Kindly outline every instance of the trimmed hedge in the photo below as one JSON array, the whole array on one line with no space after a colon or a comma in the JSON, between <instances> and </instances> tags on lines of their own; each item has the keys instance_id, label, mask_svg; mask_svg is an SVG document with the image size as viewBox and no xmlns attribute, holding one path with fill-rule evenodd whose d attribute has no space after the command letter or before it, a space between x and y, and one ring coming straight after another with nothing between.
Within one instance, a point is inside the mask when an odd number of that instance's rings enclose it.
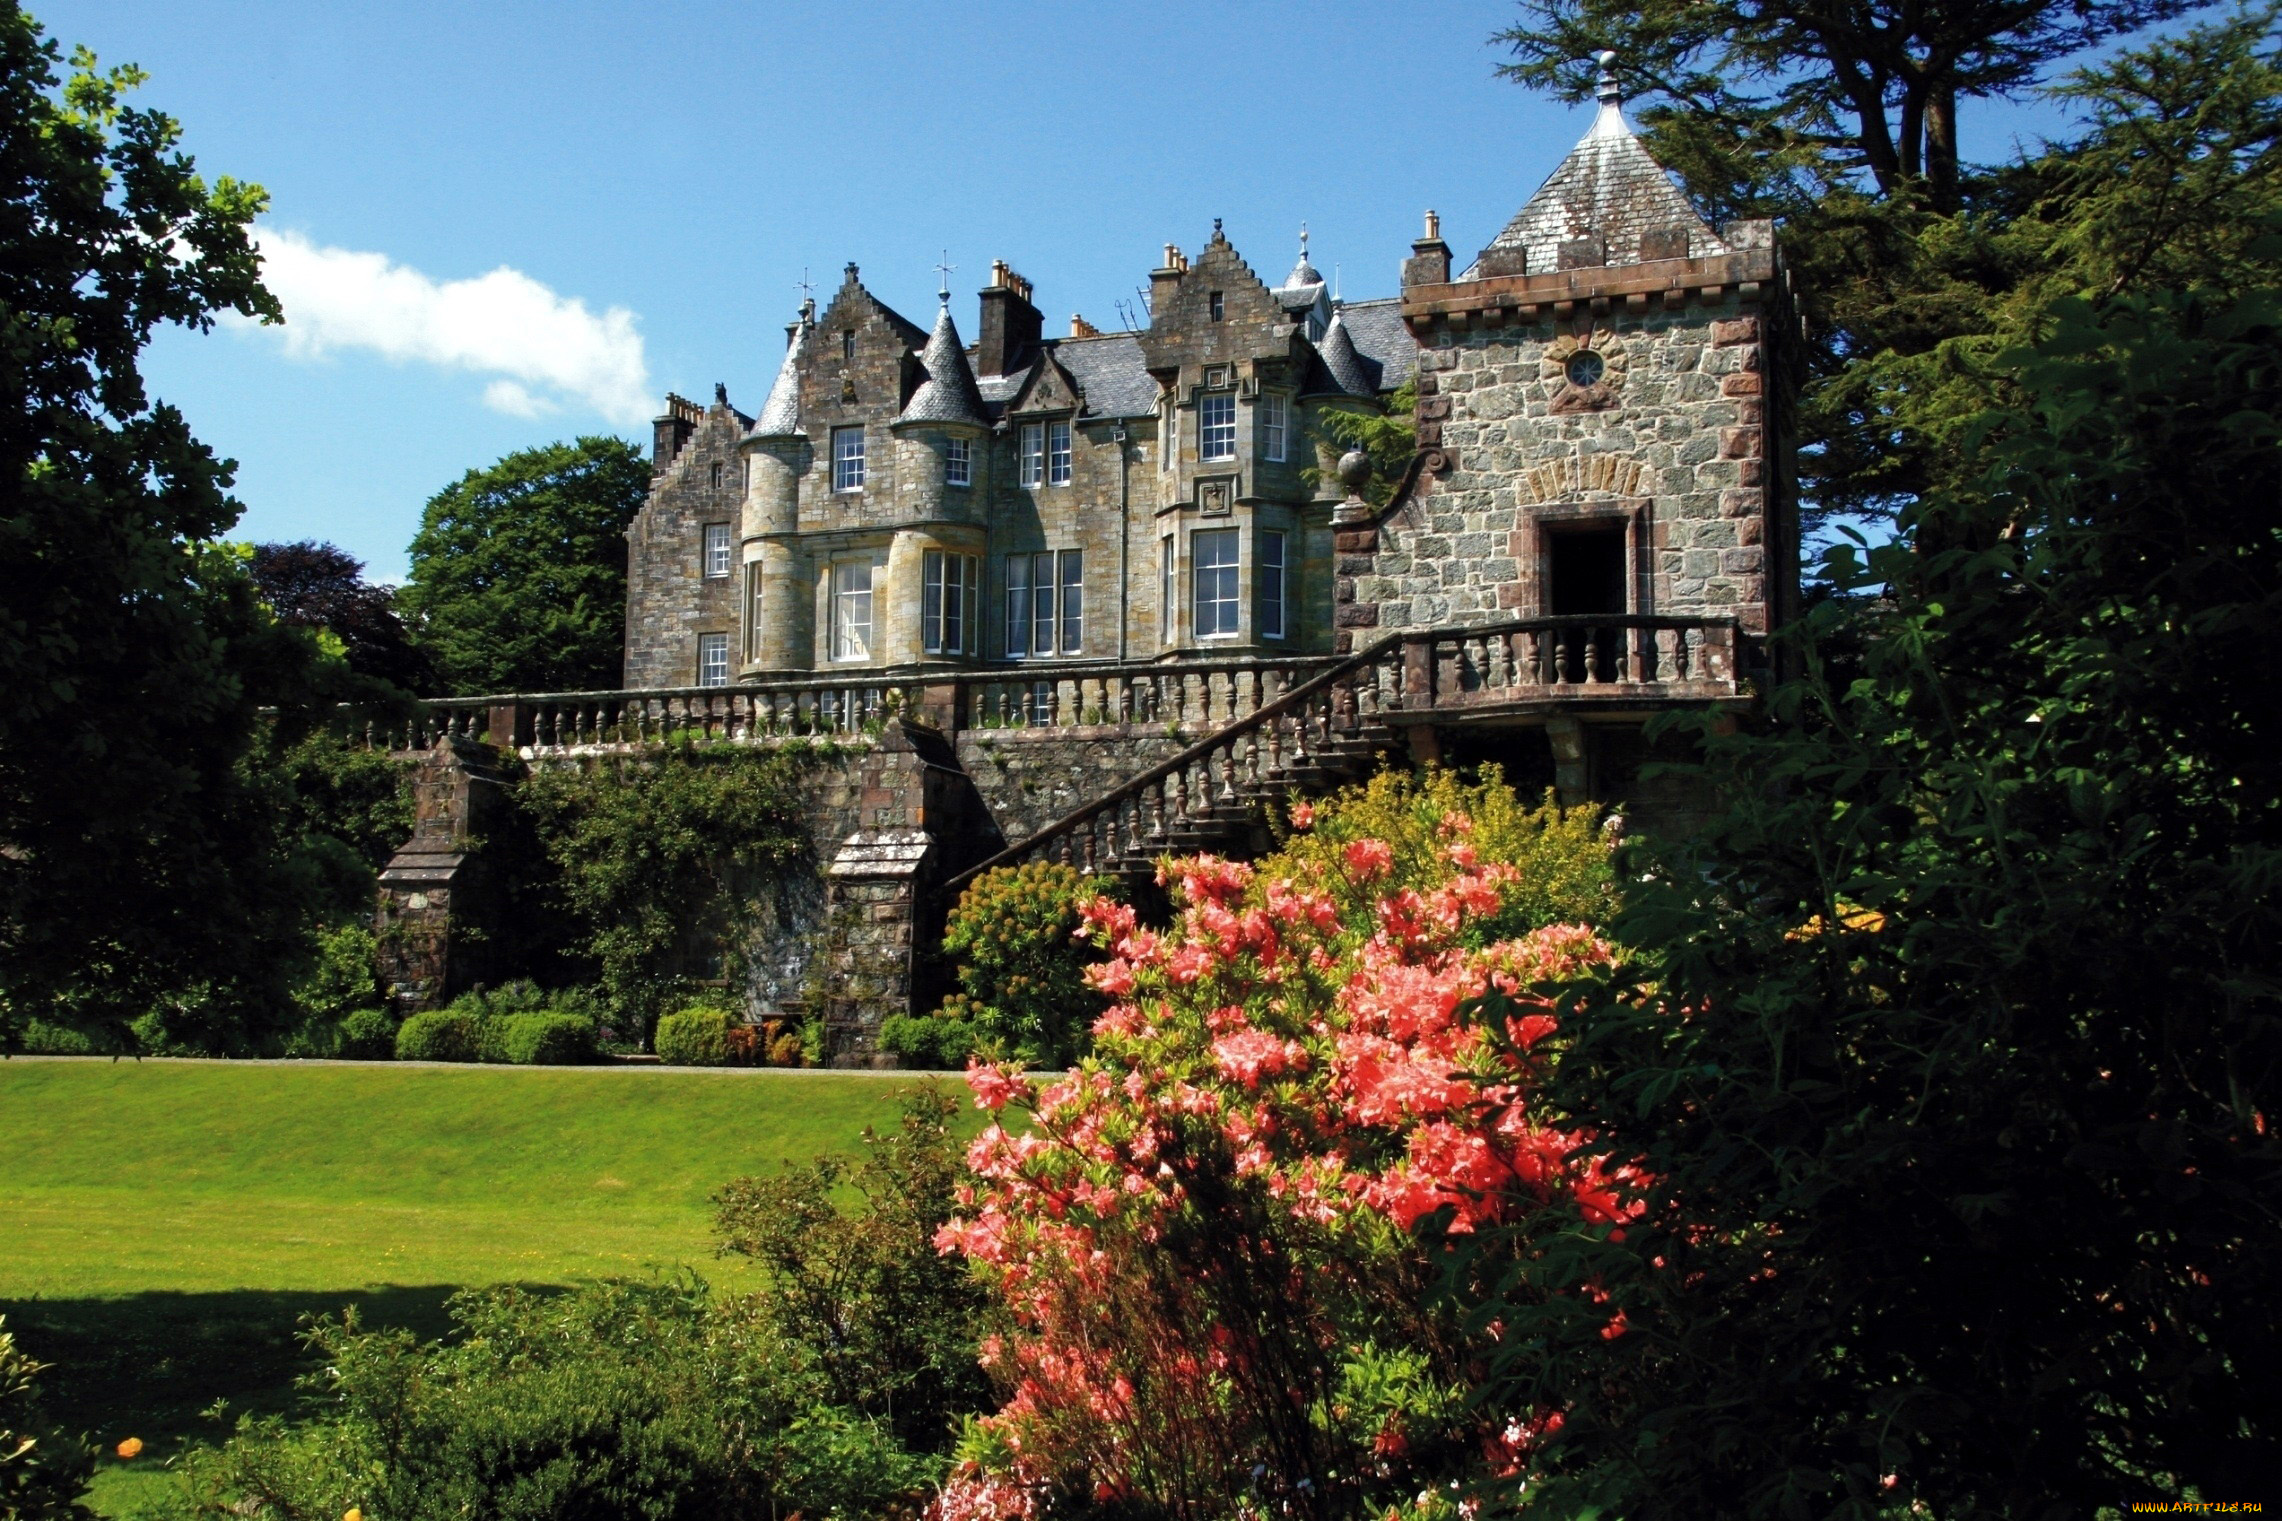
<instances>
[{"instance_id":1,"label":"trimmed hedge","mask_svg":"<svg viewBox=\"0 0 2282 1521\"><path fill-rule=\"evenodd\" d=\"M366 1008L351 1011L341 1019L338 1029L337 1056L354 1060L390 1060L397 1056L398 1023L383 1010Z\"/></svg>"},{"instance_id":2,"label":"trimmed hedge","mask_svg":"<svg viewBox=\"0 0 2282 1521\"><path fill-rule=\"evenodd\" d=\"M889 1015L882 1023L879 1040L882 1048L903 1058L907 1066L925 1070L962 1071L984 1037L974 1021L944 1012L929 1016Z\"/></svg>"},{"instance_id":3,"label":"trimmed hedge","mask_svg":"<svg viewBox=\"0 0 2282 1521\"><path fill-rule=\"evenodd\" d=\"M658 1023L654 1038L655 1050L661 1061L675 1065L720 1066L728 1065L730 1054L730 1030L734 1022L730 1014L717 1008L693 1007L663 1016Z\"/></svg>"},{"instance_id":4,"label":"trimmed hedge","mask_svg":"<svg viewBox=\"0 0 2282 1521\"><path fill-rule=\"evenodd\" d=\"M473 1062L482 1059L482 1025L489 1023L474 1016L446 1009L417 1013L406 1019L396 1034L395 1053L398 1060L413 1061Z\"/></svg>"},{"instance_id":5,"label":"trimmed hedge","mask_svg":"<svg viewBox=\"0 0 2282 1521\"><path fill-rule=\"evenodd\" d=\"M507 1061L515 1064L562 1065L591 1064L599 1059L600 1051L596 1027L591 1021L577 1015L557 1012L542 1012L517 1015L491 1022L501 1028L501 1044Z\"/></svg>"}]
</instances>

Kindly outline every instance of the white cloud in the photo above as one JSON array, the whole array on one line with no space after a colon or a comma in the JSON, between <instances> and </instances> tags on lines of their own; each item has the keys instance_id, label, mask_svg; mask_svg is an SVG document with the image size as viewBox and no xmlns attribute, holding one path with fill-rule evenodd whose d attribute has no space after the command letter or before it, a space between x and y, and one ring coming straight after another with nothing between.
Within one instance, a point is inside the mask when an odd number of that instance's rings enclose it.
<instances>
[{"instance_id":1,"label":"white cloud","mask_svg":"<svg viewBox=\"0 0 2282 1521\"><path fill-rule=\"evenodd\" d=\"M280 332L289 355L314 358L341 349L365 349L399 362L416 361L498 376L484 391L484 403L511 416L532 417L577 403L622 426L639 427L653 410L643 344L633 312L617 306L595 315L580 299L564 297L506 265L474 278L441 282L379 254L317 245L299 233L264 228L258 232L266 285L278 297L286 318Z\"/></svg>"}]
</instances>

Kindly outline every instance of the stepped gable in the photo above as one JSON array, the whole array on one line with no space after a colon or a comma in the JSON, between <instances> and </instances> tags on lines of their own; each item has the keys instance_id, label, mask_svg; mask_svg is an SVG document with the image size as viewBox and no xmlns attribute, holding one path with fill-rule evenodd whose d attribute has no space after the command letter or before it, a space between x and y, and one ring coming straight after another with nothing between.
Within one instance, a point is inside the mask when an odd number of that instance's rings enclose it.
<instances>
[{"instance_id":1,"label":"stepped gable","mask_svg":"<svg viewBox=\"0 0 2282 1521\"><path fill-rule=\"evenodd\" d=\"M757 420L753 423L747 436L755 438L786 438L803 436L800 399L800 379L810 332L814 326L814 303L810 300L804 302L798 319L790 326L786 353Z\"/></svg>"},{"instance_id":2,"label":"stepped gable","mask_svg":"<svg viewBox=\"0 0 2282 1521\"><path fill-rule=\"evenodd\" d=\"M1377 382L1382 391L1392 391L1411 379L1417 365L1418 343L1404 322L1399 298L1341 303L1337 312L1358 355L1379 366Z\"/></svg>"},{"instance_id":3,"label":"stepped gable","mask_svg":"<svg viewBox=\"0 0 2282 1521\"><path fill-rule=\"evenodd\" d=\"M984 404L946 301L921 354L919 363L924 376L897 419L898 424L949 423L989 426Z\"/></svg>"},{"instance_id":4,"label":"stepped gable","mask_svg":"<svg viewBox=\"0 0 2282 1521\"><path fill-rule=\"evenodd\" d=\"M1599 111L1589 131L1529 201L1458 278L1462 280L1547 272L1572 265L1622 265L1673 257L1706 257L1731 251L1638 140L1624 115L1611 52L1600 55ZM1588 250L1577 246L1593 239L1599 245Z\"/></svg>"},{"instance_id":5,"label":"stepped gable","mask_svg":"<svg viewBox=\"0 0 2282 1521\"><path fill-rule=\"evenodd\" d=\"M1237 253L1216 221L1212 236L1193 263L1155 273L1150 327L1139 338L1147 368L1157 374L1189 365L1252 359L1270 350L1280 354L1298 331L1298 324L1264 282ZM1220 318L1212 317L1211 302L1216 293L1223 303Z\"/></svg>"},{"instance_id":6,"label":"stepped gable","mask_svg":"<svg viewBox=\"0 0 2282 1521\"><path fill-rule=\"evenodd\" d=\"M1315 344L1316 355L1304 386L1304 395L1343 395L1373 400L1381 394L1381 364L1358 353L1345 323L1343 312L1335 310L1323 335Z\"/></svg>"},{"instance_id":7,"label":"stepped gable","mask_svg":"<svg viewBox=\"0 0 2282 1521\"><path fill-rule=\"evenodd\" d=\"M1052 345L1053 358L1076 383L1084 399L1086 416L1108 418L1153 417L1158 406L1159 391L1144 362L1141 341L1136 334L1112 334L1094 338L1065 340Z\"/></svg>"}]
</instances>

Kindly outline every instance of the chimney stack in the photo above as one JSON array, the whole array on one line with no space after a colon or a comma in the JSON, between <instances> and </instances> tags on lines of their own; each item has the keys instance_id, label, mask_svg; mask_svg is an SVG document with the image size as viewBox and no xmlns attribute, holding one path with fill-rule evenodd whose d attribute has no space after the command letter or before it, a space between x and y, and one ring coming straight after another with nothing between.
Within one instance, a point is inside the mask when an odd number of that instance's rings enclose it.
<instances>
[{"instance_id":1,"label":"chimney stack","mask_svg":"<svg viewBox=\"0 0 2282 1521\"><path fill-rule=\"evenodd\" d=\"M990 285L981 291L981 312L975 360L975 372L982 377L1022 373L1036 355L1043 333L1043 314L1031 303L1032 284L1011 269L1004 260L993 260Z\"/></svg>"}]
</instances>

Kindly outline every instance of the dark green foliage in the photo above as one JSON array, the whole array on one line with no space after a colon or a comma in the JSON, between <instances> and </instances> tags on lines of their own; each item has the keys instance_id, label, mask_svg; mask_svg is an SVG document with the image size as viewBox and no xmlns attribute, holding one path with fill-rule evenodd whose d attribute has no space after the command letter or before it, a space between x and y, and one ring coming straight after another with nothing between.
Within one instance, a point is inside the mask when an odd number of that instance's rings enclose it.
<instances>
[{"instance_id":1,"label":"dark green foliage","mask_svg":"<svg viewBox=\"0 0 2282 1521\"><path fill-rule=\"evenodd\" d=\"M334 1025L354 1010L377 1008L386 1002L386 991L375 970L376 942L371 932L359 924L349 924L318 934L316 960L294 994L306 1024Z\"/></svg>"},{"instance_id":2,"label":"dark green foliage","mask_svg":"<svg viewBox=\"0 0 2282 1521\"><path fill-rule=\"evenodd\" d=\"M414 764L330 730L319 729L278 750L273 767L290 790L288 806L292 827L304 838L323 836L339 842L369 867L377 870L411 835L414 821L410 787ZM369 889L361 912L370 915Z\"/></svg>"},{"instance_id":3,"label":"dark green foliage","mask_svg":"<svg viewBox=\"0 0 2282 1521\"><path fill-rule=\"evenodd\" d=\"M656 1053L662 1061L675 1065L720 1066L729 1062L729 1035L737 1020L723 1009L699 1006L664 1015L658 1022L654 1041Z\"/></svg>"},{"instance_id":4,"label":"dark green foliage","mask_svg":"<svg viewBox=\"0 0 2282 1521\"><path fill-rule=\"evenodd\" d=\"M925 1070L961 1070L977 1052L986 1038L977 1021L967 1016L969 1002L964 995L954 994L932 1015L893 1014L883 1020L879 1037L880 1047L904 1059L904 1066Z\"/></svg>"},{"instance_id":5,"label":"dark green foliage","mask_svg":"<svg viewBox=\"0 0 2282 1521\"><path fill-rule=\"evenodd\" d=\"M363 1331L354 1320L319 1322L308 1341L323 1369L304 1383L318 1419L292 1428L274 1419L249 1419L220 1451L190 1456L160 1515L219 1520L249 1514L332 1519L355 1507L379 1521L435 1521L472 1515L508 1521L708 1521L736 1517L871 1515L931 1481L934 1468L902 1451L878 1424L830 1402L825 1382L744 1303L719 1304L701 1285L601 1283L550 1296L505 1287L459 1295L450 1304L458 1332L449 1342L420 1344L406 1331Z\"/></svg>"},{"instance_id":6,"label":"dark green foliage","mask_svg":"<svg viewBox=\"0 0 2282 1521\"><path fill-rule=\"evenodd\" d=\"M575 1065L594 1063L600 1056L597 1028L592 1020L572 1013L536 1012L509 1016L501 1021L500 1048L506 1061L516 1064Z\"/></svg>"},{"instance_id":7,"label":"dark green foliage","mask_svg":"<svg viewBox=\"0 0 2282 1521\"><path fill-rule=\"evenodd\" d=\"M1406 380L1389 396L1385 413L1333 410L1318 414L1317 427L1339 450L1362 449L1372 460L1373 471L1361 494L1374 505L1385 506L1401 484L1417 450L1415 381ZM1318 472L1310 466L1302 472L1312 485Z\"/></svg>"},{"instance_id":8,"label":"dark green foliage","mask_svg":"<svg viewBox=\"0 0 2282 1521\"><path fill-rule=\"evenodd\" d=\"M1600 1126L1596 1144L1653 1172L1649 1219L1615 1240L1547 1239L1482 1318L1503 1321L1498 1379L1515 1403L1565 1405L1570 1419L1553 1454L1581 1489L1546 1491L1551 1514L1589 1493L1628 1517L1811 1514L2069 1517L2138 1499L2260 1497L2282 1467L2282 1194L2282 715L2255 656L2282 639L2282 300L2264 290L2241 298L2161 295L2050 307L2038 341L1988 363L1983 406L1939 440L1959 457L1958 480L1904 514L1901 543L1867 556L1889 602L1867 614L1829 603L1798 634L1809 674L1775 695L1764 729L1705 741L1736 806L1696 853L1651 873L1618 922L1656 996L1587 1000L1548 1097ZM1834 686L1813 659L1824 634L1861 617L1872 623L1851 682ZM1598 1333L1615 1308L1633 1329L1610 1341ZM1570 1287L1589 1279L1613 1297L1587 1304Z\"/></svg>"},{"instance_id":9,"label":"dark green foliage","mask_svg":"<svg viewBox=\"0 0 2282 1521\"><path fill-rule=\"evenodd\" d=\"M683 746L649 759L600 761L592 768L538 770L519 790L522 813L559 879L558 900L578 923L581 948L594 964L615 1023L640 1035L692 985L722 970L739 884L754 875L784 870L810 848L801 827L800 776L812 757L806 747Z\"/></svg>"},{"instance_id":10,"label":"dark green foliage","mask_svg":"<svg viewBox=\"0 0 2282 1521\"><path fill-rule=\"evenodd\" d=\"M260 703L299 709L331 697L346 674L307 631L279 626L259 600L241 555L217 543L241 511L227 493L231 468L193 438L180 413L149 398L139 372L140 351L162 324L204 330L219 311L274 318L247 229L266 201L258 187L197 177L171 118L122 103L143 76L131 68L103 72L83 53L60 82L57 49L14 3L0 4L0 585L0 901L0 1046L31 1012L121 1039L129 1022L164 1000L158 1022L171 1037L214 1049L257 1047L287 1023L304 902L324 889L277 826L276 797L249 758Z\"/></svg>"},{"instance_id":11,"label":"dark green foliage","mask_svg":"<svg viewBox=\"0 0 2282 1521\"><path fill-rule=\"evenodd\" d=\"M96 1464L93 1450L83 1441L75 1442L43 1423L35 1383L46 1367L20 1351L4 1320L0 1320L0 1517L10 1521L90 1521L94 1513L81 1503Z\"/></svg>"},{"instance_id":12,"label":"dark green foliage","mask_svg":"<svg viewBox=\"0 0 2282 1521\"><path fill-rule=\"evenodd\" d=\"M352 1011L339 1021L339 1038L335 1053L341 1059L376 1061L395 1059L398 1023L389 1013L377 1008L365 1008Z\"/></svg>"},{"instance_id":13,"label":"dark green foliage","mask_svg":"<svg viewBox=\"0 0 2282 1521\"><path fill-rule=\"evenodd\" d=\"M954 1210L962 1150L950 1128L957 1101L940 1086L928 1085L909 1094L898 1131L884 1136L865 1130L863 1157L852 1165L832 1157L770 1178L738 1178L715 1197L721 1251L754 1259L771 1271L772 1288L760 1298L777 1335L812 1358L839 1404L889 1424L903 1444L915 1451L944 1452L961 1417L987 1409L989 1388L975 1357L985 1301L958 1260L935 1251L934 1238ZM851 1186L863 1196L861 1209L849 1209L839 1199Z\"/></svg>"},{"instance_id":14,"label":"dark green foliage","mask_svg":"<svg viewBox=\"0 0 2282 1521\"><path fill-rule=\"evenodd\" d=\"M979 1043L1035 1066L1060 1067L1073 1062L1090 1044L1090 1025L1102 1002L1084 983L1084 967L1101 957L1073 938L1080 924L1078 904L1097 896L1117 896L1111 884L1057 863L1033 862L986 872L969 885L947 919L942 951L955 965L963 995L947 1001L937 1018L973 1026Z\"/></svg>"},{"instance_id":15,"label":"dark green foliage","mask_svg":"<svg viewBox=\"0 0 2282 1521\"><path fill-rule=\"evenodd\" d=\"M472 471L431 499L410 548L410 577L396 596L420 652L431 662L445 693L462 695L616 688L621 682L625 614L626 528L647 496L651 469L639 450L615 437L594 436L510 454L491 467Z\"/></svg>"},{"instance_id":16,"label":"dark green foliage","mask_svg":"<svg viewBox=\"0 0 2282 1521\"><path fill-rule=\"evenodd\" d=\"M482 1058L484 1020L479 1017L446 1009L421 1011L410 1016L396 1029L395 1055L398 1060L415 1061L472 1062Z\"/></svg>"},{"instance_id":17,"label":"dark green foliage","mask_svg":"<svg viewBox=\"0 0 2282 1521\"><path fill-rule=\"evenodd\" d=\"M394 608L394 595L390 588L364 581L364 564L331 544L306 541L290 544L255 545L248 569L262 596L284 624L322 630L339 640L349 670L409 693L426 692L432 678L425 658L414 648Z\"/></svg>"}]
</instances>

